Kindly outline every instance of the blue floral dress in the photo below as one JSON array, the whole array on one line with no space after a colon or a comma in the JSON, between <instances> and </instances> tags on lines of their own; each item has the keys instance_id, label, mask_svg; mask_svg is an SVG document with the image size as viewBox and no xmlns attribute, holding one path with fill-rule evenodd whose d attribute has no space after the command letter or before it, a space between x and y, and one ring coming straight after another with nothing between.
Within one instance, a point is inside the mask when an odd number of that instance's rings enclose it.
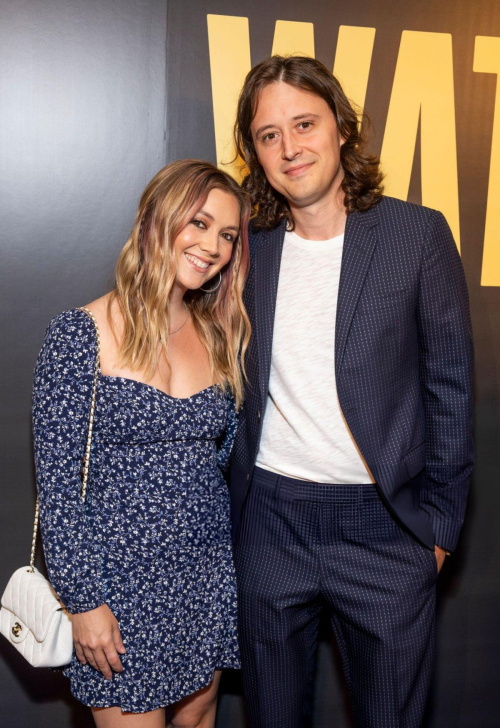
<instances>
[{"instance_id":1,"label":"blue floral dress","mask_svg":"<svg viewBox=\"0 0 500 728\"><path fill-rule=\"evenodd\" d=\"M127 652L121 657L124 671L107 680L98 671L74 658L64 672L71 680L71 692L82 702L93 707L120 706L123 711L144 712L168 705L210 683L215 669L239 667L236 624L236 590L230 535L229 495L221 470L226 467L235 434L236 418L233 397L214 385L188 398L173 398L156 388L127 378L99 375L87 497L84 506L81 499L81 469L88 427L97 342L93 321L83 310L75 309L58 315L49 325L35 371L33 402L34 445L42 538L49 576L53 586L70 613L88 611L106 602L117 618Z\"/></svg>"}]
</instances>

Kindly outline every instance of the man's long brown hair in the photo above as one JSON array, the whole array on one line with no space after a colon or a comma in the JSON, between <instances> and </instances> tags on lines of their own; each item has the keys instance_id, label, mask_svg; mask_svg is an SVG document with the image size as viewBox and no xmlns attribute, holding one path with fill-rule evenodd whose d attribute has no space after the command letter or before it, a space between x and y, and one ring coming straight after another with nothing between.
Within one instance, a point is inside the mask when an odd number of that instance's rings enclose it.
<instances>
[{"instance_id":1,"label":"man's long brown hair","mask_svg":"<svg viewBox=\"0 0 500 728\"><path fill-rule=\"evenodd\" d=\"M159 171L146 188L141 198L132 232L119 256L116 269L116 284L108 303L108 316L111 323L111 309L113 301L117 301L123 317L124 325L118 363L136 370L145 370L148 377L154 374L162 349L168 362L167 347L170 327L169 298L176 276L173 249L175 238L189 220L204 204L211 190L219 189L234 196L239 203L240 213L240 228L229 263L221 271L221 281L216 293L207 295L201 289L186 292L185 301L200 339L206 348L215 381L223 387L228 386L234 395L238 408L243 401L243 378L239 359L244 373L244 356L250 335L250 323L241 297L249 263L247 229L250 216L250 203L246 194L230 176L206 161L185 159L170 164ZM210 289L212 281L205 286Z\"/></svg>"},{"instance_id":2,"label":"man's long brown hair","mask_svg":"<svg viewBox=\"0 0 500 728\"><path fill-rule=\"evenodd\" d=\"M290 230L295 226L286 198L271 187L258 160L250 129L256 111L260 93L265 86L276 82L283 82L323 98L331 109L344 142L340 151L340 159L344 174L341 186L344 196L344 203L348 212L367 210L380 200L383 190L379 158L368 153L366 149L367 140L363 125L359 122L356 110L347 98L339 82L322 63L312 58L299 56L286 57L275 55L254 67L248 74L239 98L235 128L235 142L238 155L243 159L249 172L242 181L242 186L250 195L254 208L253 229L271 229L276 227L284 217Z\"/></svg>"}]
</instances>

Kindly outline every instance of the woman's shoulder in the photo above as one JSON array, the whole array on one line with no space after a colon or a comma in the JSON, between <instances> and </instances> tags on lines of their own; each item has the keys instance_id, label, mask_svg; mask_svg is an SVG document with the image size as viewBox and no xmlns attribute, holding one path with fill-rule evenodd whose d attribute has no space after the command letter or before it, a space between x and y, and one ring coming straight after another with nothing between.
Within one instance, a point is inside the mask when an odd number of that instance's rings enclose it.
<instances>
[{"instance_id":1,"label":"woman's shoulder","mask_svg":"<svg viewBox=\"0 0 500 728\"><path fill-rule=\"evenodd\" d=\"M97 353L97 338L94 325L90 316L82 308L73 308L60 313L53 318L47 328L35 367L35 374L39 373L47 368L52 371L62 374L78 370L86 371L91 369Z\"/></svg>"},{"instance_id":2,"label":"woman's shoulder","mask_svg":"<svg viewBox=\"0 0 500 728\"><path fill-rule=\"evenodd\" d=\"M69 309L58 314L50 322L45 335L54 336L58 338L64 338L74 342L80 339L88 340L95 337L96 327L99 331L106 325L107 315L107 307L109 295L109 293L81 307Z\"/></svg>"},{"instance_id":3,"label":"woman's shoulder","mask_svg":"<svg viewBox=\"0 0 500 728\"><path fill-rule=\"evenodd\" d=\"M108 293L86 305L83 308L91 318L100 335L101 347L107 348L115 346L123 330L123 317L117 296L112 293Z\"/></svg>"},{"instance_id":4,"label":"woman's shoulder","mask_svg":"<svg viewBox=\"0 0 500 728\"><path fill-rule=\"evenodd\" d=\"M58 397L60 401L76 402L80 398L90 398L90 389L96 367L98 350L97 339L92 320L85 311L79 308L73 308L60 313L53 318L48 327L34 368L33 411L35 419L46 410L48 400Z\"/></svg>"},{"instance_id":5,"label":"woman's shoulder","mask_svg":"<svg viewBox=\"0 0 500 728\"><path fill-rule=\"evenodd\" d=\"M87 340L92 333L93 327L93 323L91 318L87 312L82 308L72 308L56 315L50 322L46 330L45 337L45 341L75 342L79 340Z\"/></svg>"}]
</instances>

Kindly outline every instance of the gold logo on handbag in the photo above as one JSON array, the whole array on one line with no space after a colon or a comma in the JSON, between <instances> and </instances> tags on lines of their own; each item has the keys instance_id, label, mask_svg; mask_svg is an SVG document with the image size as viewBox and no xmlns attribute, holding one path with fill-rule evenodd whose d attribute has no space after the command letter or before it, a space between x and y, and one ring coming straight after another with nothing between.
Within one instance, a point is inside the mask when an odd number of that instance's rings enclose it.
<instances>
[{"instance_id":1,"label":"gold logo on handbag","mask_svg":"<svg viewBox=\"0 0 500 728\"><path fill-rule=\"evenodd\" d=\"M23 628L21 624L18 623L20 622L15 622L15 623L12 628L12 632L15 637L18 637Z\"/></svg>"}]
</instances>

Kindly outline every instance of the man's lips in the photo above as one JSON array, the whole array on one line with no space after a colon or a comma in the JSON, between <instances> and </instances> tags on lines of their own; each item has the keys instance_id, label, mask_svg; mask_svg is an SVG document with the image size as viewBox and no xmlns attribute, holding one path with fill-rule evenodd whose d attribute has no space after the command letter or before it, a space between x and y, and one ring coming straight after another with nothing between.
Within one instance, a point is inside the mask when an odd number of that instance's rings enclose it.
<instances>
[{"instance_id":1,"label":"man's lips","mask_svg":"<svg viewBox=\"0 0 500 728\"><path fill-rule=\"evenodd\" d=\"M301 165L300 165L290 168L287 170L285 170L285 174L286 174L291 177L300 175L300 174L304 172L311 166L312 166L313 162L305 164Z\"/></svg>"}]
</instances>

